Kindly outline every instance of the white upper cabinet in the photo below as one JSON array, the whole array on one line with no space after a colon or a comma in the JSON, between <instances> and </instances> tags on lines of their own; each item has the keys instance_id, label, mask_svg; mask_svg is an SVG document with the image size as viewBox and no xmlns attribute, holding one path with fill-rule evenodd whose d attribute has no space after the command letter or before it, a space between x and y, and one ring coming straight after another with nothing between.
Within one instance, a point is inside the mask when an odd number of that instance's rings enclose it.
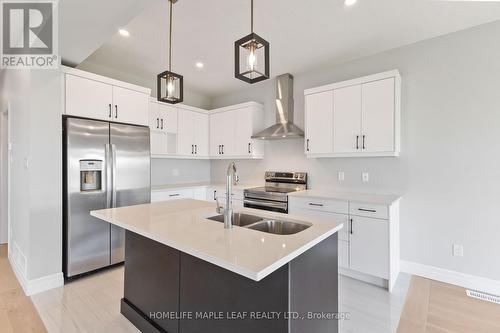
<instances>
[{"instance_id":1,"label":"white upper cabinet","mask_svg":"<svg viewBox=\"0 0 500 333\"><path fill-rule=\"evenodd\" d=\"M155 158L171 158L204 159L215 158L219 159L228 158L232 159L263 158L263 141L251 139L252 135L263 129L263 109L262 105L252 102L232 106L210 111L200 109L184 105L170 106L151 99L149 106L149 124L151 131L151 154Z\"/></svg>"},{"instance_id":2,"label":"white upper cabinet","mask_svg":"<svg viewBox=\"0 0 500 333\"><path fill-rule=\"evenodd\" d=\"M177 108L173 106L167 105L164 103L151 100L149 103L149 126L152 131L160 131L170 133L177 133Z\"/></svg>"},{"instance_id":3,"label":"white upper cabinet","mask_svg":"<svg viewBox=\"0 0 500 333\"><path fill-rule=\"evenodd\" d=\"M177 155L180 156L194 158L207 158L209 154L209 123L208 114L191 110L186 108L178 108L178 127L177 132L178 146Z\"/></svg>"},{"instance_id":4,"label":"white upper cabinet","mask_svg":"<svg viewBox=\"0 0 500 333\"><path fill-rule=\"evenodd\" d=\"M334 106L333 127L333 151L337 153L351 153L359 151L361 142L361 120L362 116L361 93L361 85L355 85L334 90L333 93Z\"/></svg>"},{"instance_id":5,"label":"white upper cabinet","mask_svg":"<svg viewBox=\"0 0 500 333\"><path fill-rule=\"evenodd\" d=\"M187 110L180 110L178 113L178 154L182 156L194 156L195 133L194 122L194 112Z\"/></svg>"},{"instance_id":6,"label":"white upper cabinet","mask_svg":"<svg viewBox=\"0 0 500 333\"><path fill-rule=\"evenodd\" d=\"M71 75L66 75L66 86L65 107L67 115L79 116L82 117L103 120L112 120L113 113L112 86L108 84L93 80Z\"/></svg>"},{"instance_id":7,"label":"white upper cabinet","mask_svg":"<svg viewBox=\"0 0 500 333\"><path fill-rule=\"evenodd\" d=\"M174 155L177 153L177 108L157 101L154 99L150 99L149 106L149 126L151 130L150 132L151 138L150 137L151 147L151 155L161 156Z\"/></svg>"},{"instance_id":8,"label":"white upper cabinet","mask_svg":"<svg viewBox=\"0 0 500 333\"><path fill-rule=\"evenodd\" d=\"M209 157L209 117L207 113L202 113L194 112L194 142L195 148L194 152L196 156L203 157Z\"/></svg>"},{"instance_id":9,"label":"white upper cabinet","mask_svg":"<svg viewBox=\"0 0 500 333\"><path fill-rule=\"evenodd\" d=\"M113 121L134 124L148 126L148 105L149 95L129 89L113 86L113 101L114 105L113 116Z\"/></svg>"},{"instance_id":10,"label":"white upper cabinet","mask_svg":"<svg viewBox=\"0 0 500 333\"><path fill-rule=\"evenodd\" d=\"M101 120L148 126L148 102L150 93L150 89L144 88L98 75L74 69L64 68L65 76L65 114L70 115Z\"/></svg>"},{"instance_id":11,"label":"white upper cabinet","mask_svg":"<svg viewBox=\"0 0 500 333\"><path fill-rule=\"evenodd\" d=\"M306 154L325 153L333 153L333 91L325 91L311 94L305 96L305 116L306 114L305 123L306 132L305 141L305 148Z\"/></svg>"},{"instance_id":12,"label":"white upper cabinet","mask_svg":"<svg viewBox=\"0 0 500 333\"><path fill-rule=\"evenodd\" d=\"M220 159L229 158L234 159L259 158L263 158L263 141L251 138L252 135L263 129L263 109L262 105L251 102L210 111L210 157Z\"/></svg>"},{"instance_id":13,"label":"white upper cabinet","mask_svg":"<svg viewBox=\"0 0 500 333\"><path fill-rule=\"evenodd\" d=\"M401 79L398 71L396 70L306 90L305 95L306 140L305 145L307 157L318 157L399 156L400 148L400 109Z\"/></svg>"},{"instance_id":14,"label":"white upper cabinet","mask_svg":"<svg viewBox=\"0 0 500 333\"><path fill-rule=\"evenodd\" d=\"M233 112L220 112L214 113L209 115L210 141L210 155L217 158L221 157L225 153L227 154L231 152L231 148L233 144L232 139L234 128L235 121Z\"/></svg>"},{"instance_id":15,"label":"white upper cabinet","mask_svg":"<svg viewBox=\"0 0 500 333\"><path fill-rule=\"evenodd\" d=\"M362 133L363 149L368 152L393 152L395 148L395 78L391 78L362 84Z\"/></svg>"}]
</instances>

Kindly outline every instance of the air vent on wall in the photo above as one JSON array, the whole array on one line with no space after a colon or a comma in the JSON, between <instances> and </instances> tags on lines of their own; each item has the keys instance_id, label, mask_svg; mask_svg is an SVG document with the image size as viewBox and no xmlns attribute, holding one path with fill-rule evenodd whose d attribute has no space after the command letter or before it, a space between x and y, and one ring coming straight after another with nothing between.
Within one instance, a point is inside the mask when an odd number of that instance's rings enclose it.
<instances>
[{"instance_id":1,"label":"air vent on wall","mask_svg":"<svg viewBox=\"0 0 500 333\"><path fill-rule=\"evenodd\" d=\"M472 298L479 299L485 301L491 302L496 304L500 304L500 297L476 291L470 290L466 290L467 297L468 296Z\"/></svg>"}]
</instances>

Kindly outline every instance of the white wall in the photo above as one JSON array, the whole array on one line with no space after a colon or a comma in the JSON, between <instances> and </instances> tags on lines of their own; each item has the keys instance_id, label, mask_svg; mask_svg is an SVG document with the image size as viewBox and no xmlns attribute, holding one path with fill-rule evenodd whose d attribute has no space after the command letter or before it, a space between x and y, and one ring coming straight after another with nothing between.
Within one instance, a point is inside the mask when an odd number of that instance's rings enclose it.
<instances>
[{"instance_id":1,"label":"white wall","mask_svg":"<svg viewBox=\"0 0 500 333\"><path fill-rule=\"evenodd\" d=\"M10 211L11 215L11 243L8 247L13 251L9 254L22 281L31 281L43 277L62 273L62 136L61 132L62 90L61 74L57 71L45 71L7 70L2 73L2 105L10 102L11 132L12 147Z\"/></svg>"},{"instance_id":2,"label":"white wall","mask_svg":"<svg viewBox=\"0 0 500 333\"><path fill-rule=\"evenodd\" d=\"M8 240L8 112L8 106L4 97L4 71L0 71L0 244L5 244Z\"/></svg>"},{"instance_id":3,"label":"white wall","mask_svg":"<svg viewBox=\"0 0 500 333\"><path fill-rule=\"evenodd\" d=\"M242 182L262 181L264 170L296 170L309 172L311 188L329 187L381 192L399 192L404 196L401 205L401 253L402 259L493 279L500 280L500 266L496 255L500 252L498 210L500 199L500 42L500 21L335 66L325 65L303 73L295 73L295 122L303 129L304 117L304 104L303 89L398 68L402 75L402 152L400 158L367 158L305 159L302 140L266 142L265 159L261 161L237 161ZM213 99L213 108L253 100L265 103L267 124L274 122L274 79L250 87L246 90ZM213 161L211 169L212 180L224 180L225 161ZM464 244L464 258L452 257L452 243ZM361 183L361 171L370 171L370 183ZM346 179L341 185L336 179L337 170L344 170Z\"/></svg>"}]
</instances>

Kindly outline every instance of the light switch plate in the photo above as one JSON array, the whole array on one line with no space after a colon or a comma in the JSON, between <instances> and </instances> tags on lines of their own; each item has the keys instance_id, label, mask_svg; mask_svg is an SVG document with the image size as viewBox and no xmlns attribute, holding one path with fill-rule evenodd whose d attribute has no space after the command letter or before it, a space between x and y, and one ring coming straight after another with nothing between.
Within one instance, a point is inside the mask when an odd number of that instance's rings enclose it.
<instances>
[{"instance_id":1,"label":"light switch plate","mask_svg":"<svg viewBox=\"0 0 500 333\"><path fill-rule=\"evenodd\" d=\"M369 173L367 172L362 172L362 181L365 182L369 182Z\"/></svg>"}]
</instances>

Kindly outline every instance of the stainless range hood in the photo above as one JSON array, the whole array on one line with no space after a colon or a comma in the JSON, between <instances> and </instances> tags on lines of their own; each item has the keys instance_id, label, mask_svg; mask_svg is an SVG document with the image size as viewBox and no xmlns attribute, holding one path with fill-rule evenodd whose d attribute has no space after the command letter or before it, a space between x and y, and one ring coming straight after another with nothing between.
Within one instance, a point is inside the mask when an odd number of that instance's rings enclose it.
<instances>
[{"instance_id":1,"label":"stainless range hood","mask_svg":"<svg viewBox=\"0 0 500 333\"><path fill-rule=\"evenodd\" d=\"M290 74L284 74L276 77L276 124L275 124L252 136L253 139L272 140L304 138L304 132L300 128L293 124L294 105L293 96L293 76Z\"/></svg>"}]
</instances>

